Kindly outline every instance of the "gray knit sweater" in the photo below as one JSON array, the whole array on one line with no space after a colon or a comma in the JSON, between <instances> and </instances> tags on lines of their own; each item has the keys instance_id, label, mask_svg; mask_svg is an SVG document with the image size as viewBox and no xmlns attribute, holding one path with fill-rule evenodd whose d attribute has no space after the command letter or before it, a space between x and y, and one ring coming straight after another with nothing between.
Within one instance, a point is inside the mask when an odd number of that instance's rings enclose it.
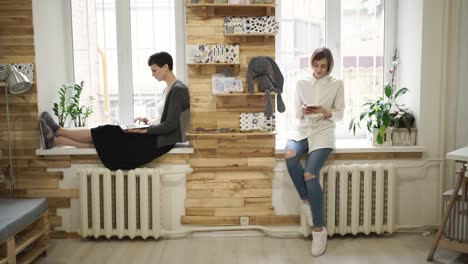
<instances>
[{"instance_id":1,"label":"gray knit sweater","mask_svg":"<svg viewBox=\"0 0 468 264\"><path fill-rule=\"evenodd\" d=\"M157 147L161 147L177 143L186 141L186 132L188 131L190 124L190 100L188 88L185 84L178 80L176 80L166 98L166 100L161 118L161 122L159 124L150 126L147 133L151 135L158 135Z\"/></svg>"}]
</instances>

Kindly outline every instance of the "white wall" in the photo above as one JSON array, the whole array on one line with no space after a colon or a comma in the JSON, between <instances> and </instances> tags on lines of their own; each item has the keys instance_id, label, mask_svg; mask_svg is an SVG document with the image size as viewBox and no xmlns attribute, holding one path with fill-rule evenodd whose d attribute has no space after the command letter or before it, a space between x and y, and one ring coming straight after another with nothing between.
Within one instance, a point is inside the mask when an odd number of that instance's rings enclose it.
<instances>
[{"instance_id":1,"label":"white wall","mask_svg":"<svg viewBox=\"0 0 468 264\"><path fill-rule=\"evenodd\" d=\"M421 143L429 147L429 156L437 156L444 151L440 143L440 128L443 123L445 113L442 105L445 98L445 93L443 80L446 71L445 50L446 47L444 42L445 32L445 6L444 1L432 0L425 0L423 8L422 47L421 66L420 113L420 124L419 128L421 131L420 135Z\"/></svg>"},{"instance_id":2,"label":"white wall","mask_svg":"<svg viewBox=\"0 0 468 264\"><path fill-rule=\"evenodd\" d=\"M397 28L397 47L399 51L400 59L399 69L397 71L399 79L399 87L407 87L410 92L400 98L399 102L406 104L410 110L414 113L417 121L419 121L420 113L420 104L421 72L422 29L423 9L423 0L419 0L407 1L401 0L398 3Z\"/></svg>"},{"instance_id":3,"label":"white wall","mask_svg":"<svg viewBox=\"0 0 468 264\"><path fill-rule=\"evenodd\" d=\"M460 62L458 70L459 77L458 75L457 109L456 136L455 148L459 148L468 145L468 122L466 121L468 116L468 105L467 101L468 97L468 31L468 1L460 0L461 8L460 7L461 12L459 34L460 38L459 43L459 49L458 51Z\"/></svg>"},{"instance_id":4,"label":"white wall","mask_svg":"<svg viewBox=\"0 0 468 264\"><path fill-rule=\"evenodd\" d=\"M34 39L35 43L36 64L38 95L38 108L40 112L47 110L52 112L52 103L58 100L58 90L62 84L73 82L73 68L72 47L71 26L69 1L57 0L49 0L47 1L32 1L33 7Z\"/></svg>"},{"instance_id":5,"label":"white wall","mask_svg":"<svg viewBox=\"0 0 468 264\"><path fill-rule=\"evenodd\" d=\"M443 26L443 3L439 1L431 1L415 0L409 1L399 0L398 4L397 31L397 46L399 50L400 62L398 73L400 87L405 87L409 88L409 93L400 98L400 103L406 104L409 109L415 113L418 131L418 145L428 146L428 152L423 155L425 160L433 160L424 167L418 167L399 170L398 180L399 184L397 192L398 201L397 224L405 226L436 225L440 218L441 209L440 166L442 155L440 140L441 134L440 129L443 118L439 115L442 105L441 94L445 92L441 89L442 73L444 69L442 65L443 52L442 37L444 31Z\"/></svg>"},{"instance_id":6,"label":"white wall","mask_svg":"<svg viewBox=\"0 0 468 264\"><path fill-rule=\"evenodd\" d=\"M447 53L447 75L445 85L443 89L446 95L445 106L445 118L443 126L445 126L444 145L446 151L450 151L468 145L468 123L465 121L468 114L468 107L466 103L466 98L468 98L468 92L467 85L468 77L466 73L468 72L468 35L465 33L468 32L468 5L467 1L461 0L450 1L448 12L449 14L447 36L448 34ZM453 161L446 162L447 169L445 171L446 176L455 174L456 167ZM444 189L450 188L454 183L454 177L444 177Z\"/></svg>"}]
</instances>

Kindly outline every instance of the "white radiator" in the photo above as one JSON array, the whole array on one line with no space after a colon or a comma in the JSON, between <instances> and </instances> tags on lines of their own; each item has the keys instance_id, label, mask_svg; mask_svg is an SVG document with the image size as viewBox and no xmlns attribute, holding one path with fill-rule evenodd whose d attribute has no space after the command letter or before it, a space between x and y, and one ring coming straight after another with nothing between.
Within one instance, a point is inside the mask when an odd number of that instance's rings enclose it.
<instances>
[{"instance_id":1,"label":"white radiator","mask_svg":"<svg viewBox=\"0 0 468 264\"><path fill-rule=\"evenodd\" d=\"M353 234L362 233L369 234L372 232L379 234L386 232L393 233L395 225L394 220L395 198L395 168L390 164L354 164L352 165L330 165L323 168L320 173L320 181L324 191L325 224L329 235L338 234L344 235L349 233Z\"/></svg>"},{"instance_id":2,"label":"white radiator","mask_svg":"<svg viewBox=\"0 0 468 264\"><path fill-rule=\"evenodd\" d=\"M149 237L160 238L160 173L158 169L148 169L148 168L125 171L119 170L113 171L103 168L87 168L77 170L80 179L81 237L87 237L92 236L96 238L102 236L109 238L115 236L121 238L126 236L131 238L138 237L146 238Z\"/></svg>"}]
</instances>

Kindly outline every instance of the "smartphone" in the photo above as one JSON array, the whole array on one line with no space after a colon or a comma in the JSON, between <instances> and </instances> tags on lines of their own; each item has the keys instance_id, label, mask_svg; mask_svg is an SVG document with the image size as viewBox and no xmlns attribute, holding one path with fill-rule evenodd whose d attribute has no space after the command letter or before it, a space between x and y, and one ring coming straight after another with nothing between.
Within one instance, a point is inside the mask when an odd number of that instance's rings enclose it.
<instances>
[{"instance_id":1,"label":"smartphone","mask_svg":"<svg viewBox=\"0 0 468 264\"><path fill-rule=\"evenodd\" d=\"M312 104L306 104L305 107L308 108L312 109L316 109L320 108L320 105Z\"/></svg>"}]
</instances>

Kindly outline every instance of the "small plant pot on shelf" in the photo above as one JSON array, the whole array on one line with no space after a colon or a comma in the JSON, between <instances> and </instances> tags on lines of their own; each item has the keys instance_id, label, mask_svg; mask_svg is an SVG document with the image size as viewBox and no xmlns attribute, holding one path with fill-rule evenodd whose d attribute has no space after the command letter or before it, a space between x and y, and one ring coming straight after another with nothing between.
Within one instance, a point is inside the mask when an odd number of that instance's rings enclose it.
<instances>
[{"instance_id":1,"label":"small plant pot on shelf","mask_svg":"<svg viewBox=\"0 0 468 264\"><path fill-rule=\"evenodd\" d=\"M369 133L369 139L371 142L373 146L392 146L392 135L393 129L391 128L387 128L385 133L383 135L383 143L381 144L379 144L377 138L379 134L379 129L374 128L373 130L372 128L372 134Z\"/></svg>"},{"instance_id":2,"label":"small plant pot on shelf","mask_svg":"<svg viewBox=\"0 0 468 264\"><path fill-rule=\"evenodd\" d=\"M415 128L411 128L410 132L407 128L396 128L398 129L393 129L392 138L393 145L398 146L411 146L416 145L416 141L417 129Z\"/></svg>"}]
</instances>

